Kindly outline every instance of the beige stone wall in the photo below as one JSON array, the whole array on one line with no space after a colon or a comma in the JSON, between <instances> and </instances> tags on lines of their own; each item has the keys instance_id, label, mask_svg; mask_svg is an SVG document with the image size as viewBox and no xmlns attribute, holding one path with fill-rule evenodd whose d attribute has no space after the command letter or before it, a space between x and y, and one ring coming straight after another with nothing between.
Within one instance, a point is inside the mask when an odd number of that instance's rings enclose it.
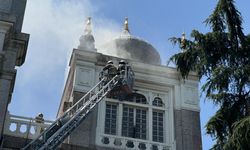
<instances>
[{"instance_id":1,"label":"beige stone wall","mask_svg":"<svg viewBox=\"0 0 250 150\"><path fill-rule=\"evenodd\" d=\"M146 97L151 97L147 93L162 93L168 95L166 113L167 117L166 142L165 144L171 147L171 150L179 149L180 150L187 148L197 150L201 147L201 135L200 128L198 86L198 77L193 73L191 73L187 81L182 81L179 74L175 68L171 68L164 66L146 65L142 63L128 60L130 64L135 72L135 83L137 88L142 89L147 89ZM69 73L70 77L66 84L65 91L61 104L66 101L70 101L74 103L98 81L98 75L101 69L109 59L113 59L114 63L118 63L120 59L118 58L105 55L98 53L75 49L72 54L70 64L71 69ZM104 127L105 109L105 100L98 105L98 109L91 113L88 117L82 124L66 141L69 145L81 146L103 150L104 149L108 149L109 146L102 145L100 142L101 136L105 133L102 133ZM62 106L60 106L59 111L62 110ZM151 137L148 141L150 142Z\"/></svg>"},{"instance_id":2,"label":"beige stone wall","mask_svg":"<svg viewBox=\"0 0 250 150\"><path fill-rule=\"evenodd\" d=\"M184 110L175 110L174 114L175 126L175 132L176 146L176 150L201 150L202 148L201 136L200 117L200 113L195 111L186 110L182 109Z\"/></svg>"}]
</instances>

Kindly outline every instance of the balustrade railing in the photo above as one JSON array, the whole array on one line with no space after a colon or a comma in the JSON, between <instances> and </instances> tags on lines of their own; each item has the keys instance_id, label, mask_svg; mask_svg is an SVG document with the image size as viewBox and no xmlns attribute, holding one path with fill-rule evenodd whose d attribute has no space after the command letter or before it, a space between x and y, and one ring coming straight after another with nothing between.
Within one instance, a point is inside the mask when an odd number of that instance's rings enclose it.
<instances>
[{"instance_id":1,"label":"balustrade railing","mask_svg":"<svg viewBox=\"0 0 250 150\"><path fill-rule=\"evenodd\" d=\"M133 138L123 137L116 136L103 134L99 140L101 141L98 141L99 144L104 147L108 147L120 149L137 150L172 150L170 145L168 145L164 143L162 143L150 141L138 139Z\"/></svg>"},{"instance_id":2,"label":"balustrade railing","mask_svg":"<svg viewBox=\"0 0 250 150\"><path fill-rule=\"evenodd\" d=\"M53 123L53 121L45 120L44 119L44 123L37 123L34 118L12 115L7 115L6 117L4 133L6 135L30 139L33 139L37 137L44 130L48 127ZM96 143L100 143L98 145L105 147L110 147L120 149L141 150L171 150L171 146L165 143L162 143L144 140L126 137L115 136L111 135L102 134L101 137L97 138L100 140Z\"/></svg>"},{"instance_id":3,"label":"balustrade railing","mask_svg":"<svg viewBox=\"0 0 250 150\"><path fill-rule=\"evenodd\" d=\"M4 130L4 134L7 135L24 138L33 139L35 138L44 130L51 124L53 123L53 121L45 120L44 119L44 123L37 123L34 118L25 117L21 116L11 115L10 114L6 116L5 126Z\"/></svg>"}]
</instances>

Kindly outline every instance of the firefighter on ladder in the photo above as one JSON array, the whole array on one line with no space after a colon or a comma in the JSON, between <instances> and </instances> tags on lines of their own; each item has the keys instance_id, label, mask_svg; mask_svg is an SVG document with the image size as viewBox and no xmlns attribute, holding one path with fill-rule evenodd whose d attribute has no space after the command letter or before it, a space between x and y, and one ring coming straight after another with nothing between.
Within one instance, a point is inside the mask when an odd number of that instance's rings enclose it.
<instances>
[{"instance_id":1,"label":"firefighter on ladder","mask_svg":"<svg viewBox=\"0 0 250 150\"><path fill-rule=\"evenodd\" d=\"M114 64L112 60L111 60L107 62L106 66L105 66L100 74L100 79L102 78L106 78L104 82L104 84L105 84L113 78L117 73L117 69Z\"/></svg>"},{"instance_id":2,"label":"firefighter on ladder","mask_svg":"<svg viewBox=\"0 0 250 150\"><path fill-rule=\"evenodd\" d=\"M118 68L118 73L122 75L125 75L126 66L126 62L123 60L122 59L119 63Z\"/></svg>"},{"instance_id":3,"label":"firefighter on ladder","mask_svg":"<svg viewBox=\"0 0 250 150\"><path fill-rule=\"evenodd\" d=\"M118 73L117 74L121 76L123 78L122 83L123 85L125 80L123 79L126 78L127 73L126 62L123 60L122 59L119 63L118 68Z\"/></svg>"}]
</instances>

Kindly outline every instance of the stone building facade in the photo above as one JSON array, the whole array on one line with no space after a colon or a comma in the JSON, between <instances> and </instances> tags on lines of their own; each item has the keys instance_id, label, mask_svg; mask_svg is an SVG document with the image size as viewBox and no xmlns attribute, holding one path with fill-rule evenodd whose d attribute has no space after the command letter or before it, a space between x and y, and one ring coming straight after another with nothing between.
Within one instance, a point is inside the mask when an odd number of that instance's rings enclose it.
<instances>
[{"instance_id":1,"label":"stone building facade","mask_svg":"<svg viewBox=\"0 0 250 150\"><path fill-rule=\"evenodd\" d=\"M94 48L94 38L91 33L89 19L86 29L89 29L80 39L80 44L78 48L73 50L70 62L70 69L57 116L61 116L65 110L66 110L76 102L99 81L99 74L107 61L112 60L116 65L121 60L127 61L132 68L135 74L135 83L134 92L122 101L108 97L101 101L82 124L65 140L65 144L62 148L67 149L72 148L98 150L120 149L149 150L201 150L201 136L199 111L198 78L195 73L191 73L187 80L183 81L175 68L166 67L161 65L160 56L155 48L150 44L141 39L134 37L129 33L127 20L125 21L124 30L119 37L105 44L99 49ZM112 51L113 55L107 55L99 52L102 48L108 51Z\"/></svg>"},{"instance_id":2,"label":"stone building facade","mask_svg":"<svg viewBox=\"0 0 250 150\"><path fill-rule=\"evenodd\" d=\"M191 73L187 80L183 81L176 69L161 65L161 61L160 56L156 49L149 43L130 34L128 26L128 20L126 19L124 25L124 29L119 37L103 45L100 49L95 48L95 41L91 29L91 22L89 18L84 33L80 39L80 44L77 49L73 49L70 61L70 69L63 93L57 116L61 116L67 109L75 103L89 90L99 81L99 74L107 61L112 60L116 65L121 60L125 60L132 68L135 74L135 81L134 92L128 96L122 101L109 97L104 98L88 116L84 122L66 139L59 149L66 150L117 150L121 149L138 150L201 150L200 111L198 89L198 78L195 73ZM52 122L44 119L44 123L37 123L34 118L30 118L12 115L8 114L7 109L10 102L14 86L16 71L15 67L23 64L25 59L29 37L29 35L21 32L23 18L26 2L26 0L0 0L0 89L0 148L13 149L19 149L23 147L32 139L36 137L40 134L41 130L49 126ZM14 130L10 128L13 123L17 126ZM22 131L21 126L26 126L26 130ZM109 53L100 53L104 50Z\"/></svg>"},{"instance_id":3,"label":"stone building facade","mask_svg":"<svg viewBox=\"0 0 250 150\"><path fill-rule=\"evenodd\" d=\"M24 13L26 4L26 0L0 0L0 141L2 141L4 126L4 122L6 117L7 111L8 106L11 101L11 97L14 87L16 74L17 70L14 68L20 66L24 63L26 55L29 38L29 34L26 34L21 32L23 20Z\"/></svg>"}]
</instances>

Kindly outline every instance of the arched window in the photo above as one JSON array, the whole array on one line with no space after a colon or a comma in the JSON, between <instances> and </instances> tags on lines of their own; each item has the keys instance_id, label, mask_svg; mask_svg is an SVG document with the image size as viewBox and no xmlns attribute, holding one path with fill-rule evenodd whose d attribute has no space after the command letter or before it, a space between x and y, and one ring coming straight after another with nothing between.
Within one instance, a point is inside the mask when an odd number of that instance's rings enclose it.
<instances>
[{"instance_id":1,"label":"arched window","mask_svg":"<svg viewBox=\"0 0 250 150\"><path fill-rule=\"evenodd\" d=\"M157 97L153 100L153 105L155 106L162 107L164 104L161 98Z\"/></svg>"},{"instance_id":2,"label":"arched window","mask_svg":"<svg viewBox=\"0 0 250 150\"><path fill-rule=\"evenodd\" d=\"M153 134L152 132L153 137L153 141L158 142L163 142L164 138L164 111L155 109L153 109L153 115L152 113L153 122L152 120L153 130ZM164 106L164 104L161 98L157 97L155 97L152 104L153 106L162 107Z\"/></svg>"},{"instance_id":3,"label":"arched window","mask_svg":"<svg viewBox=\"0 0 250 150\"><path fill-rule=\"evenodd\" d=\"M148 103L147 102L146 97L144 95L136 93L134 93L129 95L128 95L125 100L131 102L139 103L144 104Z\"/></svg>"}]
</instances>

